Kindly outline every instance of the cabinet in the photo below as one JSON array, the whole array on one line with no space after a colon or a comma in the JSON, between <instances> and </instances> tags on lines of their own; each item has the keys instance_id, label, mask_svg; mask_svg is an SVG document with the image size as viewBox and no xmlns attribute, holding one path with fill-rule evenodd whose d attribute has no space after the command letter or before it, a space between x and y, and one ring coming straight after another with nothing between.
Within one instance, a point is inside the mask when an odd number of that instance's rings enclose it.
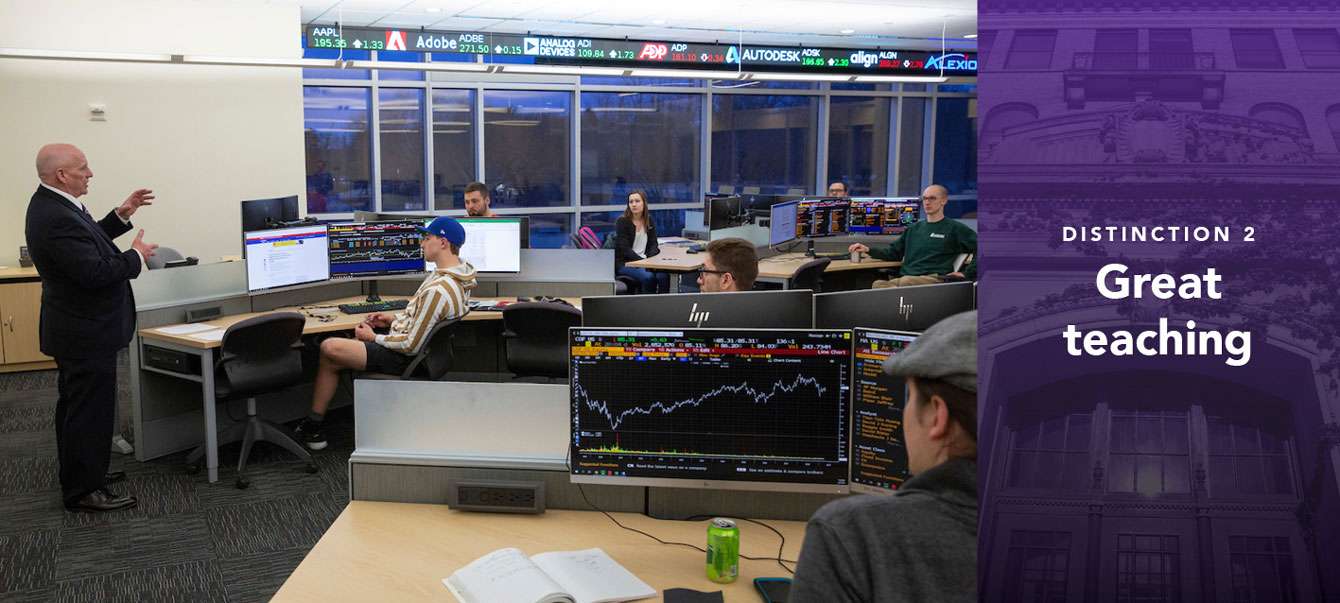
<instances>
[{"instance_id":1,"label":"cabinet","mask_svg":"<svg viewBox=\"0 0 1340 603\"><path fill-rule=\"evenodd\" d=\"M52 359L40 353L39 328L41 305L41 285L34 268L9 268L0 271L0 372L49 368L55 367Z\"/></svg>"}]
</instances>

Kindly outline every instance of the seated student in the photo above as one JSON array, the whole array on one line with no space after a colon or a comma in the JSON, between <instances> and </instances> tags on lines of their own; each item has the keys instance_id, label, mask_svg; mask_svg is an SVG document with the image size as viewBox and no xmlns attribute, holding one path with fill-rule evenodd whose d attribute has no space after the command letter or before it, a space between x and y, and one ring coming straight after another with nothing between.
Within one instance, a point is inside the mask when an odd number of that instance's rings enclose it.
<instances>
[{"instance_id":1,"label":"seated student","mask_svg":"<svg viewBox=\"0 0 1340 603\"><path fill-rule=\"evenodd\" d=\"M977 468L976 464L977 382L977 312L973 311L952 316L934 325L901 352L884 361L884 373L905 377L909 396L903 412L902 428L912 477L891 496L858 496L837 500L822 507L808 523L791 593L792 602L977 602Z\"/></svg>"},{"instance_id":2,"label":"seated student","mask_svg":"<svg viewBox=\"0 0 1340 603\"><path fill-rule=\"evenodd\" d=\"M901 276L890 280L878 280L873 283L873 288L882 288L940 283L947 277L975 279L977 266L975 257L959 271L953 271L953 263L959 254L966 253L975 255L977 251L977 233L960 222L945 217L943 212L948 196L947 190L941 185L932 185L924 190L921 198L927 219L911 224L892 245L884 249L872 249L861 243L851 244L849 252L868 252L872 258L890 261L902 261Z\"/></svg>"},{"instance_id":3,"label":"seated student","mask_svg":"<svg viewBox=\"0 0 1340 603\"><path fill-rule=\"evenodd\" d=\"M466 211L469 217L498 217L490 210L490 205L491 201L488 187L480 182L472 182L465 188L464 198Z\"/></svg>"},{"instance_id":4,"label":"seated student","mask_svg":"<svg viewBox=\"0 0 1340 603\"><path fill-rule=\"evenodd\" d=\"M650 214L645 191L638 189L629 194L625 211L616 221L616 244L615 248L616 274L633 277L640 281L642 293L669 293L669 274L662 272L652 272L646 269L626 266L625 263L656 256L660 253L654 220Z\"/></svg>"},{"instance_id":5,"label":"seated student","mask_svg":"<svg viewBox=\"0 0 1340 603\"><path fill-rule=\"evenodd\" d=\"M750 291L758 274L758 258L754 245L747 240L731 237L710 242L705 249L706 254L698 281L701 292Z\"/></svg>"},{"instance_id":6,"label":"seated student","mask_svg":"<svg viewBox=\"0 0 1340 603\"><path fill-rule=\"evenodd\" d=\"M459 259L460 247L464 245L466 234L462 225L452 217L437 217L425 228L419 228L424 234L420 244L426 260L436 265L435 271L426 277L403 312L393 315L378 312L371 314L355 328L355 339L337 338L326 339L321 343L319 368L314 387L310 414L296 429L298 437L312 450L324 449L328 443L321 429L325 413L338 385L339 373L343 369L366 370L396 375L402 374L423 345L431 328L440 321L460 317L468 311L469 292L476 284L474 267ZM375 334L373 327L390 328L387 334Z\"/></svg>"}]
</instances>

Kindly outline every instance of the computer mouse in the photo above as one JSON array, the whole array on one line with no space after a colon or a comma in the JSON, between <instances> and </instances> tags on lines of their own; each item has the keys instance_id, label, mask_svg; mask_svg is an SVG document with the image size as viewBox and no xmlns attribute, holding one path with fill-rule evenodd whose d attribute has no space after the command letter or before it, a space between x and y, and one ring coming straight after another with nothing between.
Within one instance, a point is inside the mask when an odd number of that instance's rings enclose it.
<instances>
[{"instance_id":1,"label":"computer mouse","mask_svg":"<svg viewBox=\"0 0 1340 603\"><path fill-rule=\"evenodd\" d=\"M528 297L522 297L520 296L516 298L517 303L518 302L528 302L532 300Z\"/></svg>"},{"instance_id":2,"label":"computer mouse","mask_svg":"<svg viewBox=\"0 0 1340 603\"><path fill-rule=\"evenodd\" d=\"M699 253L699 251L695 249L688 249L686 252L686 253L691 254L695 254Z\"/></svg>"}]
</instances>

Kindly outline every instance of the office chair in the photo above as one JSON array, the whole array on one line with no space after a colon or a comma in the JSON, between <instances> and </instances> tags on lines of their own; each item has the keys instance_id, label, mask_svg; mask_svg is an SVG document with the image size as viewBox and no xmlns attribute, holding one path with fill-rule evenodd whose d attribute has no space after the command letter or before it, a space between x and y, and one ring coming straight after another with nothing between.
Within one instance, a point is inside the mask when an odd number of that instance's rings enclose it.
<instances>
[{"instance_id":1,"label":"office chair","mask_svg":"<svg viewBox=\"0 0 1340 603\"><path fill-rule=\"evenodd\" d=\"M616 285L616 295L635 295L640 293L640 281L633 277L626 275L620 275L616 273L615 277ZM602 244L602 249L616 249L617 243L617 232L611 232L606 234Z\"/></svg>"},{"instance_id":2,"label":"office chair","mask_svg":"<svg viewBox=\"0 0 1340 603\"><path fill-rule=\"evenodd\" d=\"M155 249L155 255L151 256L145 260L145 268L152 270L163 269L168 261L173 261L185 259L179 252L172 248L164 247L159 247Z\"/></svg>"},{"instance_id":3,"label":"office chair","mask_svg":"<svg viewBox=\"0 0 1340 603\"><path fill-rule=\"evenodd\" d=\"M901 276L900 268L881 268L876 271L877 279L890 280ZM953 263L951 272L959 272L962 268L974 255L966 253L960 253L956 257ZM958 282L970 279L954 277L942 277L941 282Z\"/></svg>"},{"instance_id":4,"label":"office chair","mask_svg":"<svg viewBox=\"0 0 1340 603\"><path fill-rule=\"evenodd\" d=\"M791 277L789 287L791 289L809 289L817 293L822 292L822 275L831 262L831 258L820 258L808 262L799 267Z\"/></svg>"},{"instance_id":5,"label":"office chair","mask_svg":"<svg viewBox=\"0 0 1340 603\"><path fill-rule=\"evenodd\" d=\"M581 325L582 315L580 310L563 304L538 302L512 303L502 309L504 327L505 351L508 370L517 377L538 376L554 379L569 377L568 363L569 349L568 328Z\"/></svg>"},{"instance_id":6,"label":"office chair","mask_svg":"<svg viewBox=\"0 0 1340 603\"><path fill-rule=\"evenodd\" d=\"M236 486L240 489L248 488L250 481L243 472L253 445L256 441L269 441L291 452L304 462L309 473L318 470L310 454L293 437L288 429L274 422L260 419L256 412L256 396L285 389L300 382L303 372L301 336L306 319L301 313L281 312L253 317L230 326L225 332L219 349L220 355L214 366L216 401L224 402L244 397L247 401L247 416L245 421L231 427L220 435L219 442L229 442L241 437L243 442L238 465ZM187 456L188 474L197 471L205 451L204 444Z\"/></svg>"},{"instance_id":7,"label":"office chair","mask_svg":"<svg viewBox=\"0 0 1340 603\"><path fill-rule=\"evenodd\" d=\"M430 381L441 381L449 371L454 361L453 341L456 327L465 315L460 317L439 321L426 335L427 339L404 372L400 375L390 375L385 373L361 371L355 373L354 379L409 380L419 378L425 378Z\"/></svg>"}]
</instances>

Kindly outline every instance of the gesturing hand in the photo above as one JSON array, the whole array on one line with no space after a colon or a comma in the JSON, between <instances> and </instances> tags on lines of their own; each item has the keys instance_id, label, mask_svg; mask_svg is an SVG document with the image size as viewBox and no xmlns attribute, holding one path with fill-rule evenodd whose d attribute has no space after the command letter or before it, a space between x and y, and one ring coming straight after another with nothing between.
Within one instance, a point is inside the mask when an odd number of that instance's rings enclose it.
<instances>
[{"instance_id":1,"label":"gesturing hand","mask_svg":"<svg viewBox=\"0 0 1340 603\"><path fill-rule=\"evenodd\" d=\"M146 259L156 254L155 250L158 246L157 244L147 243L143 242L144 230L140 229L135 239L132 244L132 248L141 254L142 258Z\"/></svg>"},{"instance_id":2,"label":"gesturing hand","mask_svg":"<svg viewBox=\"0 0 1340 603\"><path fill-rule=\"evenodd\" d=\"M120 219L127 220L137 211L140 206L152 205L150 200L155 198L152 194L152 190L148 189L137 189L115 210Z\"/></svg>"}]
</instances>

